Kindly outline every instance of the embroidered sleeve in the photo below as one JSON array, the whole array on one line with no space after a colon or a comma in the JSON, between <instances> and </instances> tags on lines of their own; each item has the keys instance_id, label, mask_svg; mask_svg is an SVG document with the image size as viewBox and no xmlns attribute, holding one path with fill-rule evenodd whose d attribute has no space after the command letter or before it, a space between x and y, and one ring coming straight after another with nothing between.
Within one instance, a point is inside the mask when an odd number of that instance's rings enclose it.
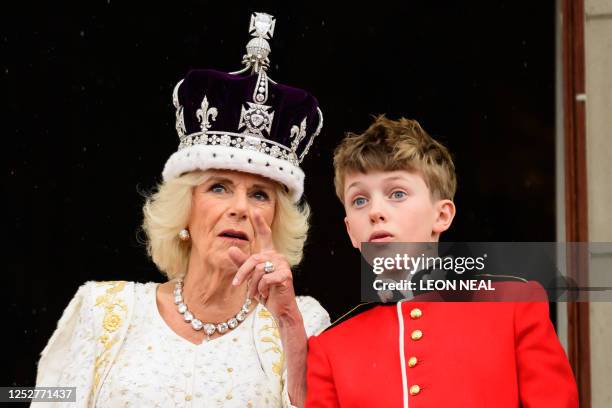
<instances>
[{"instance_id":1,"label":"embroidered sleeve","mask_svg":"<svg viewBox=\"0 0 612 408\"><path fill-rule=\"evenodd\" d=\"M76 404L67 402L67 406L76 407L85 407L89 405L89 393L93 376L95 341L94 337L92 309L90 291L94 282L88 282L80 287L64 311L55 330L41 354L37 369L36 386L64 386L77 387L76 398Z\"/></svg>"},{"instance_id":2,"label":"embroidered sleeve","mask_svg":"<svg viewBox=\"0 0 612 408\"><path fill-rule=\"evenodd\" d=\"M305 327L308 338L309 337L320 334L324 330L331 325L329 314L320 304L317 300L309 296L298 296L296 299L301 313L303 317Z\"/></svg>"},{"instance_id":3,"label":"embroidered sleeve","mask_svg":"<svg viewBox=\"0 0 612 408\"><path fill-rule=\"evenodd\" d=\"M319 334L331 325L329 315L325 309L320 304L317 300L309 296L298 296L296 299L299 309L302 315L307 336L308 337ZM282 375L283 388L282 393L282 402L284 408L296 408L291 402L288 394L287 383L287 370L285 366Z\"/></svg>"}]
</instances>

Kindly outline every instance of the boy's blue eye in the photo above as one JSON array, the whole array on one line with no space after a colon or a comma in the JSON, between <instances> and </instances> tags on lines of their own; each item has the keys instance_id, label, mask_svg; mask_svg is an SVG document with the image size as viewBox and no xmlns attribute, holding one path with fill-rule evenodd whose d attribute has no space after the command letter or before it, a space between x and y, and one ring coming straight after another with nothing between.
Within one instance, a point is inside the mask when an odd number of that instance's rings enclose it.
<instances>
[{"instance_id":1,"label":"boy's blue eye","mask_svg":"<svg viewBox=\"0 0 612 408\"><path fill-rule=\"evenodd\" d=\"M359 197L353 200L353 205L359 207L365 205L366 201L366 199L362 197Z\"/></svg>"},{"instance_id":2,"label":"boy's blue eye","mask_svg":"<svg viewBox=\"0 0 612 408\"><path fill-rule=\"evenodd\" d=\"M226 191L226 189L224 185L219 183L215 183L217 184L212 185L209 190L210 191L217 193L221 193Z\"/></svg>"},{"instance_id":3,"label":"boy's blue eye","mask_svg":"<svg viewBox=\"0 0 612 408\"><path fill-rule=\"evenodd\" d=\"M399 191L394 191L391 195L393 199L401 199L405 197L406 195L406 193L398 190Z\"/></svg>"}]
</instances>

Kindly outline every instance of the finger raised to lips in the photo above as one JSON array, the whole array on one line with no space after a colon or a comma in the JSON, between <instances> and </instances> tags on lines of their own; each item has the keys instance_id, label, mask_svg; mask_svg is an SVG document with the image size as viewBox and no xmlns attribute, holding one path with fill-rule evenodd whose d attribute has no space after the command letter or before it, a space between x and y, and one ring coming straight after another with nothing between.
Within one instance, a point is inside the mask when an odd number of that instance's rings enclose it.
<instances>
[{"instance_id":1,"label":"finger raised to lips","mask_svg":"<svg viewBox=\"0 0 612 408\"><path fill-rule=\"evenodd\" d=\"M264 261L261 254L256 254L247 258L239 267L232 282L233 285L238 285L250 277L257 265L263 263Z\"/></svg>"},{"instance_id":2,"label":"finger raised to lips","mask_svg":"<svg viewBox=\"0 0 612 408\"><path fill-rule=\"evenodd\" d=\"M228 249L228 254L233 263L239 268L248 258L249 256L240 249L237 247L233 246Z\"/></svg>"},{"instance_id":3,"label":"finger raised to lips","mask_svg":"<svg viewBox=\"0 0 612 408\"><path fill-rule=\"evenodd\" d=\"M260 211L254 209L251 215L254 226L255 237L255 241L258 248L258 252L269 250L273 250L274 248L272 236L272 232L270 227L267 223Z\"/></svg>"}]
</instances>

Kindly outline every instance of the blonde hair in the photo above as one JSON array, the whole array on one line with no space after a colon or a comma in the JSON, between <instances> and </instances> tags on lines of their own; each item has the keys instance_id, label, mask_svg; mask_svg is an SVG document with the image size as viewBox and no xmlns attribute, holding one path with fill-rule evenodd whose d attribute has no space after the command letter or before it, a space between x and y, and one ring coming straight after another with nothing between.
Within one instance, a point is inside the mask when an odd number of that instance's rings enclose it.
<instances>
[{"instance_id":1,"label":"blonde hair","mask_svg":"<svg viewBox=\"0 0 612 408\"><path fill-rule=\"evenodd\" d=\"M366 173L370 171L394 171L398 170L415 171L421 175L429 189L434 200L445 199L453 200L456 190L457 182L454 163L447 148L427 134L417 121L404 118L395 121L387 118L383 115L379 115L366 131L361 134L348 133L336 149L334 153L334 182L337 196L344 204L344 180L346 175L353 172Z\"/></svg>"},{"instance_id":2,"label":"blonde hair","mask_svg":"<svg viewBox=\"0 0 612 408\"><path fill-rule=\"evenodd\" d=\"M193 188L202 183L206 178L206 171L194 171L158 185L157 190L146 198L143 208L144 217L142 227L146 235L146 245L148 254L159 269L170 279L185 275L187 268L191 246L190 242L181 241L178 237L178 232L187 225L191 213ZM290 196L282 185L276 183L276 203L274 219L271 226L274 244L277 251L284 255L291 266L298 265L302 258L309 225L310 208L305 201L300 205L294 204Z\"/></svg>"}]
</instances>

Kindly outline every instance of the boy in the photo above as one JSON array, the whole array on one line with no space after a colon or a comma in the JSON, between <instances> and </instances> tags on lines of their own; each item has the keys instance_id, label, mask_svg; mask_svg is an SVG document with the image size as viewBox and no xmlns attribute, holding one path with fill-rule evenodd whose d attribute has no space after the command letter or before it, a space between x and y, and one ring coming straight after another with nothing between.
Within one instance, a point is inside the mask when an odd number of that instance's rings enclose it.
<instances>
[{"instance_id":1,"label":"boy","mask_svg":"<svg viewBox=\"0 0 612 408\"><path fill-rule=\"evenodd\" d=\"M578 408L577 388L569 364L549 319L547 302L427 302L435 293L392 305L379 305L342 322L309 341L307 407L480 407L537 407ZM345 224L353 246L361 251L363 242L437 242L441 234L451 226L455 213L453 198L457 187L453 161L447 149L428 135L416 121L405 119L394 121L381 116L362 135L350 134L336 149L334 159L336 191L346 210ZM537 283L508 283L520 286L520 290L545 292Z\"/></svg>"}]
</instances>

